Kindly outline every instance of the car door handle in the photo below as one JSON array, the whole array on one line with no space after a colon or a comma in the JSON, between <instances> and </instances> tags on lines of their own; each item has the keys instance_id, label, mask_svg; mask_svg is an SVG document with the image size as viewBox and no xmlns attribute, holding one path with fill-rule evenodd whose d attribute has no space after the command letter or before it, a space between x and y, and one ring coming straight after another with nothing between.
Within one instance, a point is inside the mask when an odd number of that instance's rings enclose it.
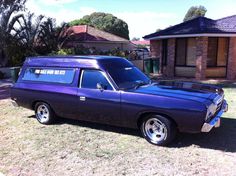
<instances>
[{"instance_id":1,"label":"car door handle","mask_svg":"<svg viewBox=\"0 0 236 176\"><path fill-rule=\"evenodd\" d=\"M86 99L86 97L82 96L80 96L80 101L85 101Z\"/></svg>"}]
</instances>

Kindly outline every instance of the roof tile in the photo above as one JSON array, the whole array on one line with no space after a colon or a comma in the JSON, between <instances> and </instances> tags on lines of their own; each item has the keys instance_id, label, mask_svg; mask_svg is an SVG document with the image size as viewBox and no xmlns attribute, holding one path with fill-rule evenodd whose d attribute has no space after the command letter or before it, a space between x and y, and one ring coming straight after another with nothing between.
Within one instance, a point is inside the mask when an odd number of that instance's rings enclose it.
<instances>
[{"instance_id":1,"label":"roof tile","mask_svg":"<svg viewBox=\"0 0 236 176\"><path fill-rule=\"evenodd\" d=\"M147 35L142 38L146 39L149 39L154 37L172 35L178 35L193 34L212 33L217 33L221 34L234 33L236 34L236 15L232 15L234 16L231 16L216 20L214 20L204 17L200 17L181 23L176 25L157 32Z\"/></svg>"}]
</instances>

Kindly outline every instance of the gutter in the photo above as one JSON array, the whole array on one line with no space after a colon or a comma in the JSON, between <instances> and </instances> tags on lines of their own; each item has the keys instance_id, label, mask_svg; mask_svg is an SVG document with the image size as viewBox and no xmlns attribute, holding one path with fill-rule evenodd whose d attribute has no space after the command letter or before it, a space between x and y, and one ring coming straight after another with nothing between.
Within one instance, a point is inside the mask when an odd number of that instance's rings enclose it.
<instances>
[{"instance_id":1,"label":"gutter","mask_svg":"<svg viewBox=\"0 0 236 176\"><path fill-rule=\"evenodd\" d=\"M236 37L236 36L235 32L234 34L227 34L211 33L203 33L201 34L189 34L173 35L157 36L156 37L144 38L146 40L156 40L161 39L176 38L192 37Z\"/></svg>"}]
</instances>

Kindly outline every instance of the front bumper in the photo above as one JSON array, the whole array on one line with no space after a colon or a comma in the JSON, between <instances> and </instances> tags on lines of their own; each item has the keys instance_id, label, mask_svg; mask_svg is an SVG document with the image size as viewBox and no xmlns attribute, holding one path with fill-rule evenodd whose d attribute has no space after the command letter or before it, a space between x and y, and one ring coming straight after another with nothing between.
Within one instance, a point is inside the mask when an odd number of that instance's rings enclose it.
<instances>
[{"instance_id":1,"label":"front bumper","mask_svg":"<svg viewBox=\"0 0 236 176\"><path fill-rule=\"evenodd\" d=\"M223 113L228 111L228 105L226 101L224 100L220 111L217 114L210 122L206 123L204 123L201 129L201 132L208 132L214 127L220 127L220 123L221 119L220 119Z\"/></svg>"}]
</instances>

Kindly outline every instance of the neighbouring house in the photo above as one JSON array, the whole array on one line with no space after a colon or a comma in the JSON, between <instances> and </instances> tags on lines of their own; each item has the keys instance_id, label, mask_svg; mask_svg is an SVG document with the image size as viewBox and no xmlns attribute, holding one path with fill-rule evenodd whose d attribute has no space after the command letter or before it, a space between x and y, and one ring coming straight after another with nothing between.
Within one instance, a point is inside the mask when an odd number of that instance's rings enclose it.
<instances>
[{"instance_id":1,"label":"neighbouring house","mask_svg":"<svg viewBox=\"0 0 236 176\"><path fill-rule=\"evenodd\" d=\"M72 34L66 43L65 47L74 47L82 45L87 48L95 48L96 50L103 51L107 51L115 49L119 49L123 51L130 50L131 50L136 47L130 42L130 41L126 39L107 32L103 31L87 25L77 25L79 26L74 26L69 28Z\"/></svg>"},{"instance_id":2,"label":"neighbouring house","mask_svg":"<svg viewBox=\"0 0 236 176\"><path fill-rule=\"evenodd\" d=\"M189 21L181 23L163 30L144 36L144 39L150 40L151 57L160 58L161 66L161 73L169 77L190 77L198 79L215 78L222 78L231 80L236 79L236 15L214 20L204 17L199 17Z\"/></svg>"},{"instance_id":3,"label":"neighbouring house","mask_svg":"<svg viewBox=\"0 0 236 176\"><path fill-rule=\"evenodd\" d=\"M141 47L145 47L149 49L150 47L150 41L148 40L138 40L136 41L130 41L135 45L136 45L137 48Z\"/></svg>"}]
</instances>

